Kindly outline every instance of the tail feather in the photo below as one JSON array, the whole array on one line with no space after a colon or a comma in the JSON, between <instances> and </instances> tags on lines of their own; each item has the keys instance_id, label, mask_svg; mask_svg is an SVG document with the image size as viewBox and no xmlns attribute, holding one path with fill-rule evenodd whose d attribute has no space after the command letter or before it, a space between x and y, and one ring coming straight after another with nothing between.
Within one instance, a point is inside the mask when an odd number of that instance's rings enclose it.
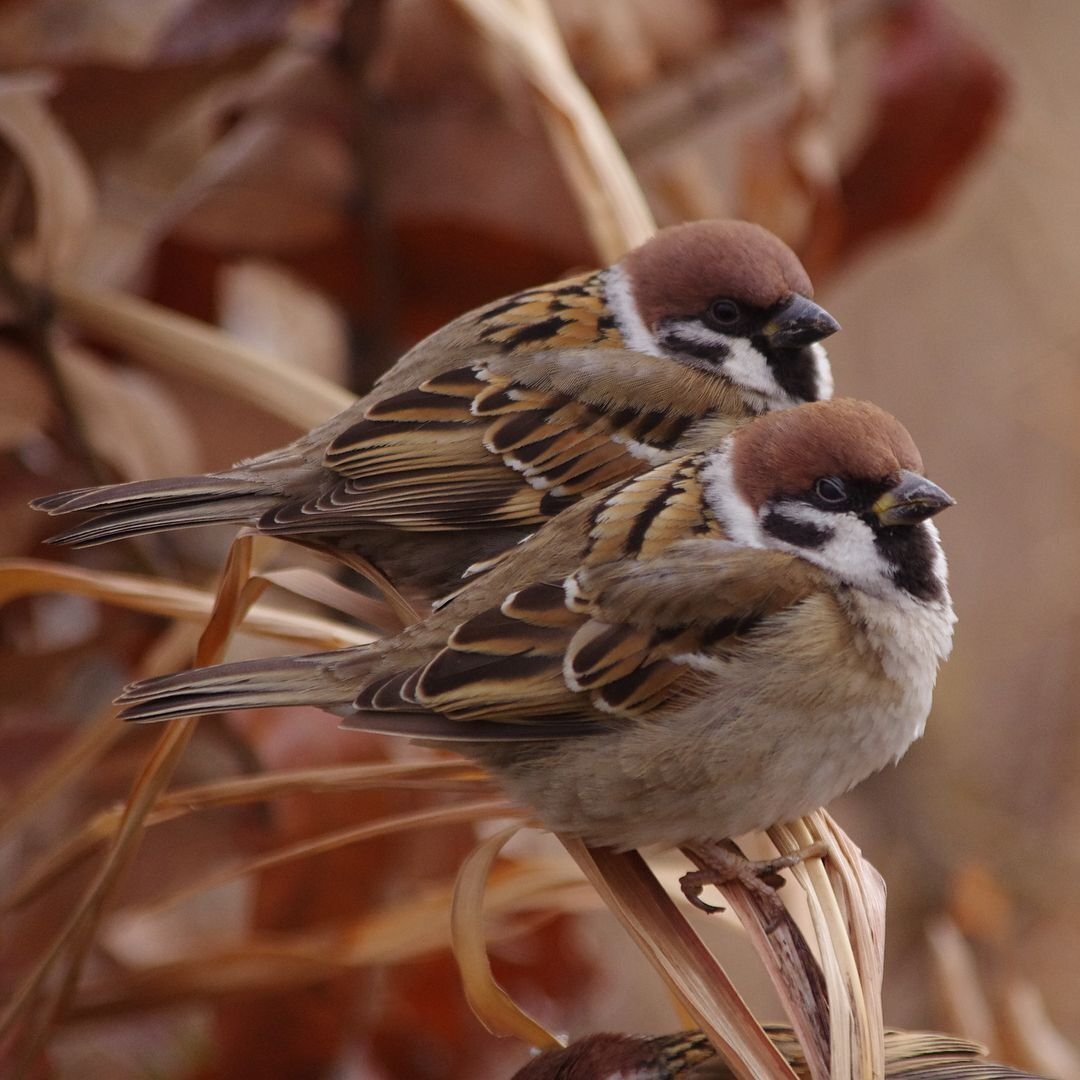
<instances>
[{"instance_id":1,"label":"tail feather","mask_svg":"<svg viewBox=\"0 0 1080 1080\"><path fill-rule=\"evenodd\" d=\"M49 543L89 546L138 535L207 524L253 522L268 508L268 497L276 493L274 489L256 481L229 476L210 475L170 478L72 490L34 500L30 506L52 515L90 512L91 519L50 538Z\"/></svg>"},{"instance_id":2,"label":"tail feather","mask_svg":"<svg viewBox=\"0 0 1080 1080\"><path fill-rule=\"evenodd\" d=\"M116 701L122 706L121 719L140 722L251 708L309 705L344 712L351 706L367 657L365 648L351 650L223 664L139 681L126 687ZM354 662L343 665L343 652L355 653Z\"/></svg>"}]
</instances>

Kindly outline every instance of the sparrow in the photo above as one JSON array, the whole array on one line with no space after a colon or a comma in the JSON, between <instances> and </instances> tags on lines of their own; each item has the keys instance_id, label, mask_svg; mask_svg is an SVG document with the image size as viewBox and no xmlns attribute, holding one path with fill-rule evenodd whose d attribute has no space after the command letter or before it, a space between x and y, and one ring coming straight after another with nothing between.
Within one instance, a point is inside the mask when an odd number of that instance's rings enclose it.
<instances>
[{"instance_id":1,"label":"sparrow","mask_svg":"<svg viewBox=\"0 0 1080 1080\"><path fill-rule=\"evenodd\" d=\"M737 221L705 221L667 228L608 268L527 290L461 316L412 348L357 403L294 442L217 473L79 489L38 499L31 505L52 515L89 511L90 519L52 538L53 543L86 546L135 535L213 523L232 523L328 552L391 580L406 593L441 596L473 564L495 557L577 500L679 454L712 444L736 423L766 411L831 397L833 380L821 340L836 331L839 323L811 300L812 286L798 259L784 243L760 226Z\"/></svg>"},{"instance_id":2,"label":"sparrow","mask_svg":"<svg viewBox=\"0 0 1080 1080\"><path fill-rule=\"evenodd\" d=\"M730 1069L701 1031L686 1031L667 1035L645 1036L606 1034L587 1036L564 1049L543 1052L515 1073L513 1080L700 1080L733 1080L737 1074ZM885 1076L919 1080L1039 1080L1032 1073L986 1061L986 1049L975 1042L945 1034L890 1029L885 1031ZM770 1023L764 1029L799 1077L810 1077L802 1051L791 1027Z\"/></svg>"},{"instance_id":3,"label":"sparrow","mask_svg":"<svg viewBox=\"0 0 1080 1080\"><path fill-rule=\"evenodd\" d=\"M553 831L620 850L656 845L683 848L700 867L683 878L684 893L696 904L703 885L749 880L747 866L733 864L726 839L810 813L901 756L924 729L939 664L950 652L954 620L944 556L932 517L955 500L924 476L918 449L902 424L873 404L843 399L768 413L728 434L714 448L674 459L576 504L419 623L369 646L305 656L233 663L134 683L121 694L122 718L139 721L264 706L315 704L346 718L346 727L408 736L461 751L493 772L511 797L529 807Z\"/></svg>"}]
</instances>

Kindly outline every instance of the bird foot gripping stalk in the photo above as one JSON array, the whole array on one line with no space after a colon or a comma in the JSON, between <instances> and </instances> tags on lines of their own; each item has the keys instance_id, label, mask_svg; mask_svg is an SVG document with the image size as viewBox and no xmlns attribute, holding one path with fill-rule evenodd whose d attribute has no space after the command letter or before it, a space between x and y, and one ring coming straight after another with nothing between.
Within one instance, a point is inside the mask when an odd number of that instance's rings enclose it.
<instances>
[{"instance_id":1,"label":"bird foot gripping stalk","mask_svg":"<svg viewBox=\"0 0 1080 1080\"><path fill-rule=\"evenodd\" d=\"M701 893L707 885L718 886L738 882L761 899L765 908L772 916L769 920L769 928L777 925L784 908L776 893L785 881L778 873L811 858L822 858L829 852L826 843L818 842L791 853L767 860L748 860L731 840L725 840L682 847L682 851L699 868L680 877L680 885L687 900L695 907L709 914L724 910L701 900Z\"/></svg>"}]
</instances>

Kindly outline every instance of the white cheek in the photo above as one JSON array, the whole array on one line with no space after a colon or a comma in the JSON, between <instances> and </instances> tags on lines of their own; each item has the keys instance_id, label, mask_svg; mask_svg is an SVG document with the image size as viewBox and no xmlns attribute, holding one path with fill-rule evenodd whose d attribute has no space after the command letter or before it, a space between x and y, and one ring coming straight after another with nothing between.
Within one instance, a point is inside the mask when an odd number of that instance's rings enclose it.
<instances>
[{"instance_id":1,"label":"white cheek","mask_svg":"<svg viewBox=\"0 0 1080 1080\"><path fill-rule=\"evenodd\" d=\"M654 336L645 325L639 314L628 277L618 264L606 271L605 296L607 303L615 317L617 325L629 349L655 356L665 355L658 345Z\"/></svg>"},{"instance_id":2,"label":"white cheek","mask_svg":"<svg viewBox=\"0 0 1080 1080\"><path fill-rule=\"evenodd\" d=\"M740 338L722 338L730 353L721 363L721 370L734 382L740 386L758 393L773 403L795 404L780 386L771 371L765 357L748 340Z\"/></svg>"},{"instance_id":3,"label":"white cheek","mask_svg":"<svg viewBox=\"0 0 1080 1080\"><path fill-rule=\"evenodd\" d=\"M878 549L873 531L868 523L849 513L830 513L806 504L786 502L778 505L763 507L762 518L772 511L791 521L807 523L832 534L828 541L816 548L803 547L770 537L769 546L794 553L836 574L843 580L873 595L892 595L896 592L891 566Z\"/></svg>"},{"instance_id":4,"label":"white cheek","mask_svg":"<svg viewBox=\"0 0 1080 1080\"><path fill-rule=\"evenodd\" d=\"M933 567L935 574L944 585L948 585L948 570L947 561L940 540L940 534L935 523L929 520L923 524L934 540L934 560Z\"/></svg>"},{"instance_id":5,"label":"white cheek","mask_svg":"<svg viewBox=\"0 0 1080 1080\"><path fill-rule=\"evenodd\" d=\"M753 508L737 493L731 458L731 442L730 437L723 448L711 454L701 471L706 501L723 525L728 538L735 543L752 547L763 547L767 544Z\"/></svg>"},{"instance_id":6,"label":"white cheek","mask_svg":"<svg viewBox=\"0 0 1080 1080\"><path fill-rule=\"evenodd\" d=\"M808 347L813 357L818 395L818 399L825 401L832 399L834 391L834 380L830 362L825 348L819 342Z\"/></svg>"}]
</instances>

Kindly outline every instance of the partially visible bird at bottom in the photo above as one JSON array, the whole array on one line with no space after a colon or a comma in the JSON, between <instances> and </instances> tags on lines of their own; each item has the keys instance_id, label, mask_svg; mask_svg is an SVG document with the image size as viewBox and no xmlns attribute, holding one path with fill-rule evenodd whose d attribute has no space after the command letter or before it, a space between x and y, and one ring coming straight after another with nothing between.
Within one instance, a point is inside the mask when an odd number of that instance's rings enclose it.
<instances>
[{"instance_id":1,"label":"partially visible bird at bottom","mask_svg":"<svg viewBox=\"0 0 1080 1080\"><path fill-rule=\"evenodd\" d=\"M582 1038L565 1049L544 1052L517 1071L510 1080L736 1080L736 1075L713 1048L701 1031L686 1031L667 1035L645 1036L603 1033ZM885 1031L885 1076L917 1080L1041 1080L1036 1074L986 1060L987 1050L977 1043L950 1035L921 1031L891 1030ZM765 1024L765 1031L801 1080L811 1077L794 1032L788 1026Z\"/></svg>"}]
</instances>

